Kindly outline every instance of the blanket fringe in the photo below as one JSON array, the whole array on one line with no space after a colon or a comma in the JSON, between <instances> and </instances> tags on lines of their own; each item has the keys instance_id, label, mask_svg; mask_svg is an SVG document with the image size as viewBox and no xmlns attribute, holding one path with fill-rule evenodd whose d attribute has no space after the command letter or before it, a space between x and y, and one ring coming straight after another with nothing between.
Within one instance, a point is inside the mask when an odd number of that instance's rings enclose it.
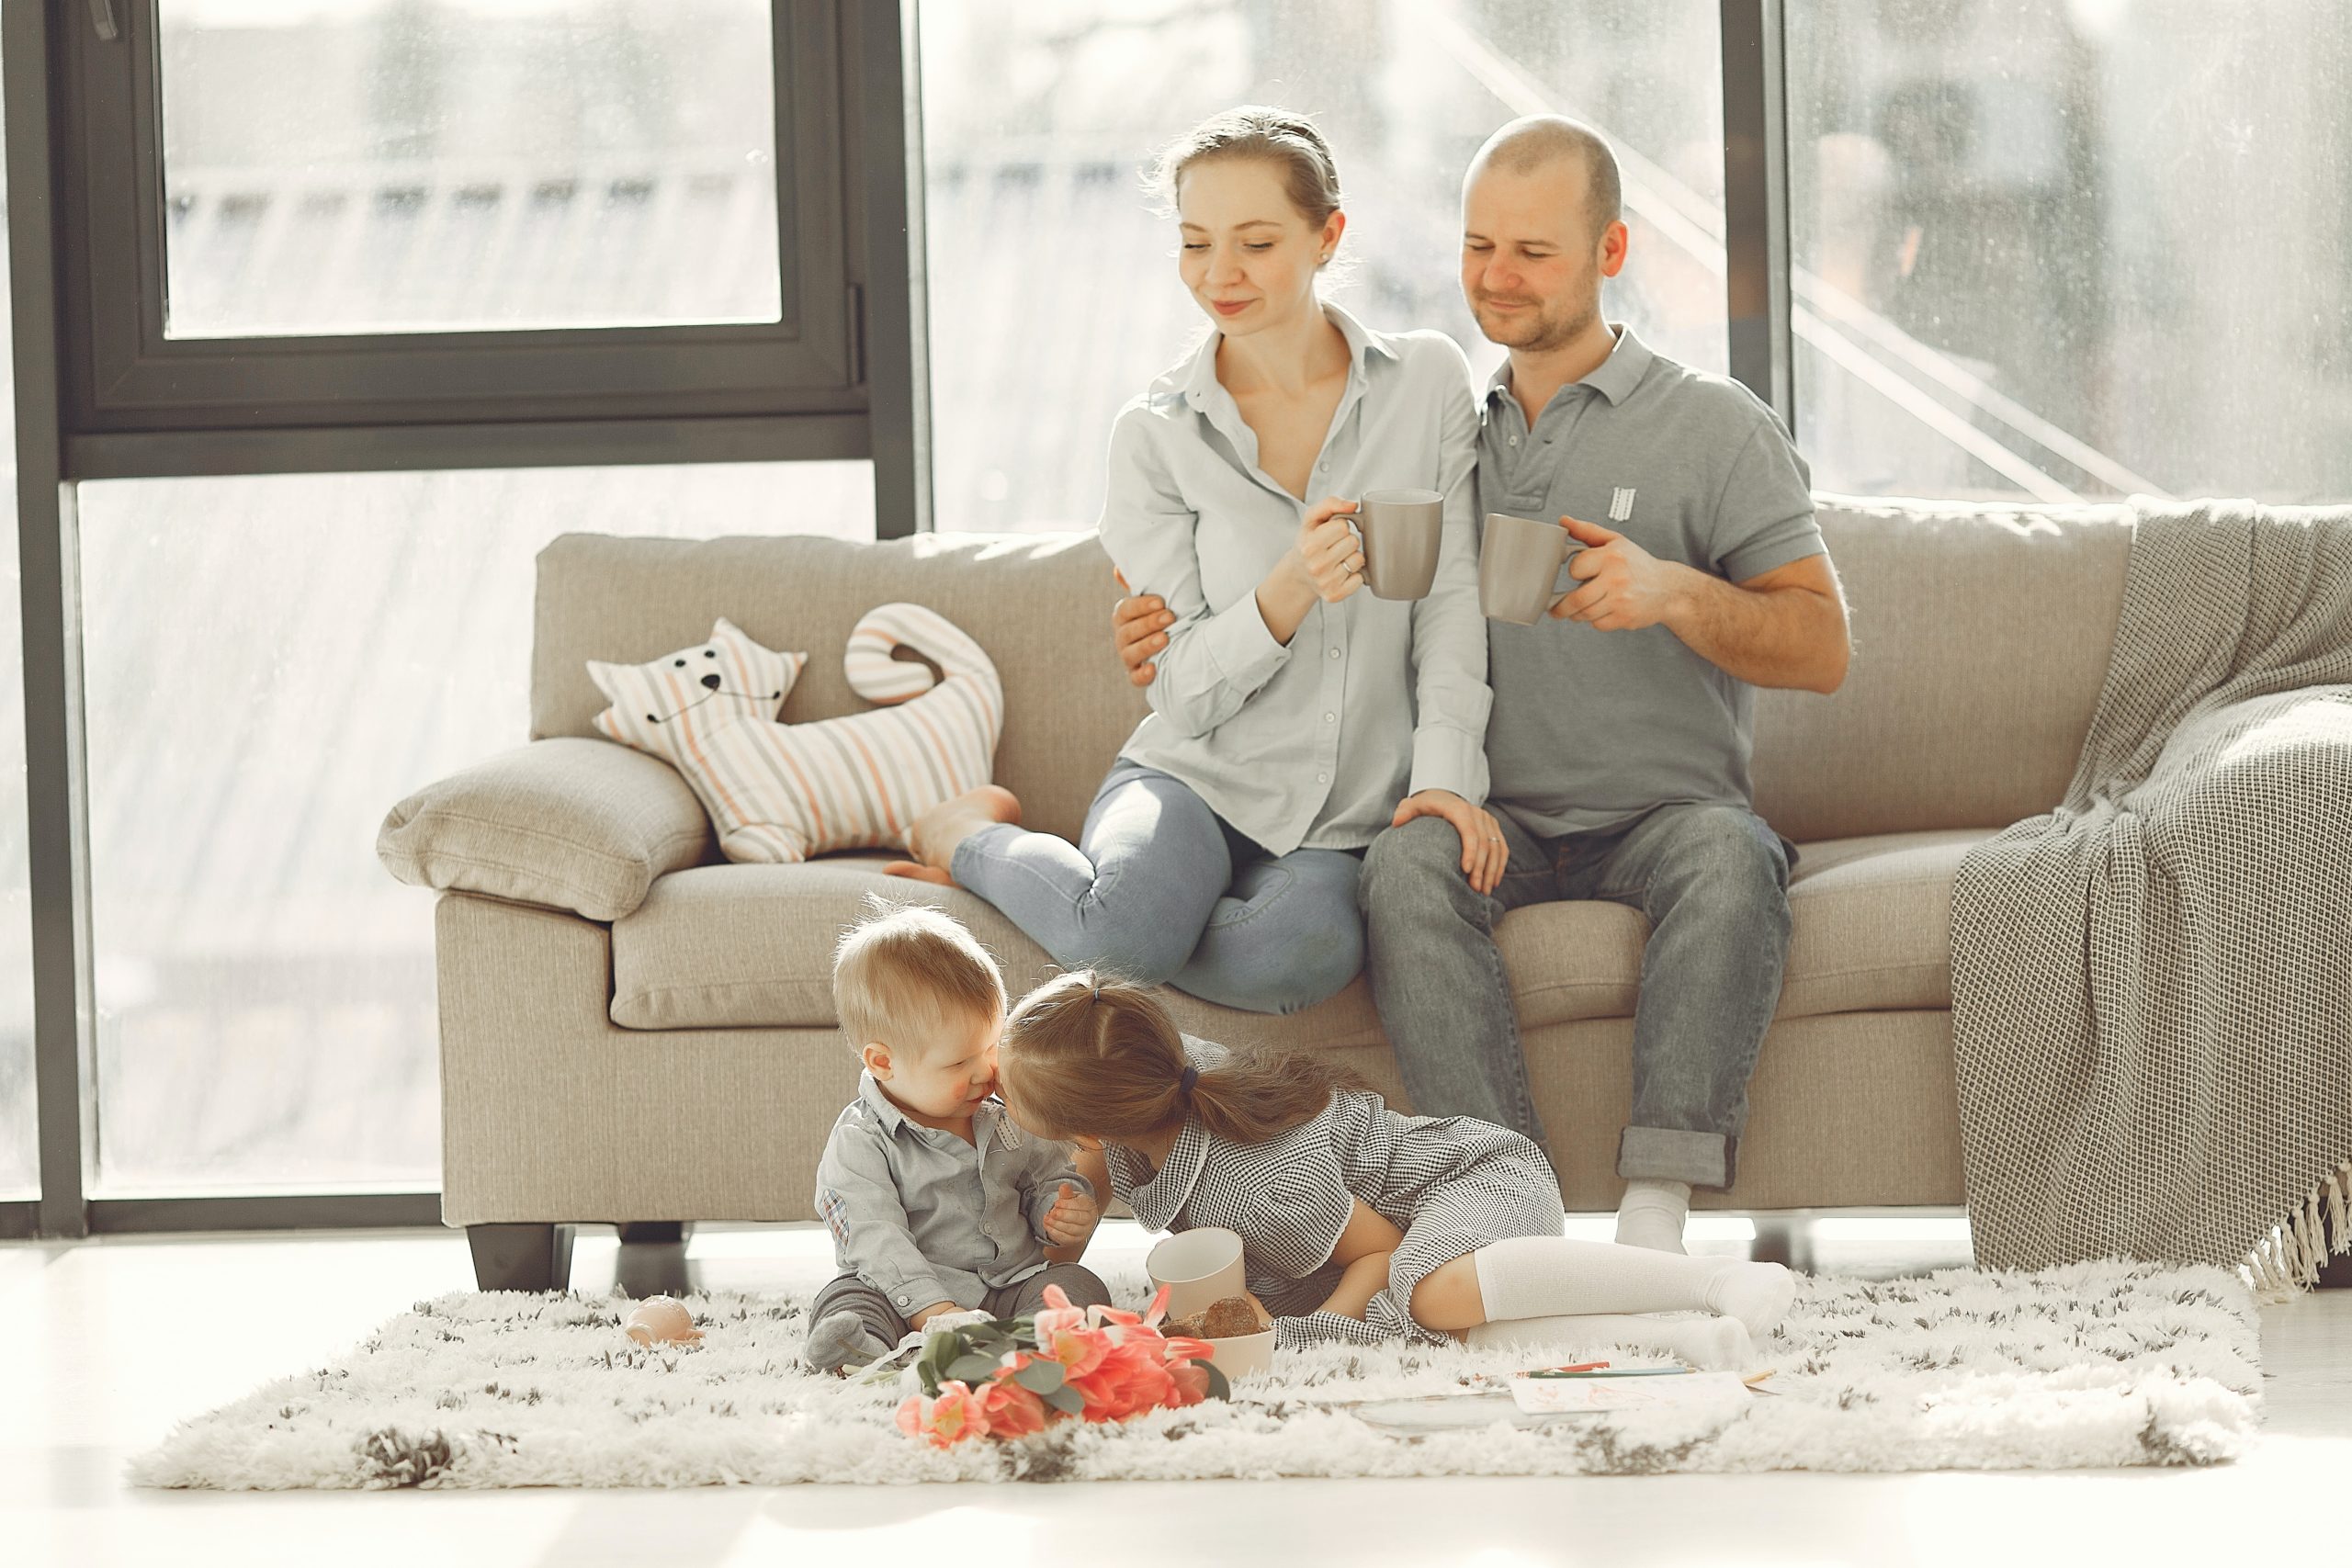
<instances>
[{"instance_id":1,"label":"blanket fringe","mask_svg":"<svg viewBox=\"0 0 2352 1568\"><path fill-rule=\"evenodd\" d=\"M2330 1253L2352 1253L2352 1158L2318 1179L2303 1203L2281 1220L2248 1255L2239 1270L2258 1300L2265 1304L2281 1304L2312 1289Z\"/></svg>"}]
</instances>

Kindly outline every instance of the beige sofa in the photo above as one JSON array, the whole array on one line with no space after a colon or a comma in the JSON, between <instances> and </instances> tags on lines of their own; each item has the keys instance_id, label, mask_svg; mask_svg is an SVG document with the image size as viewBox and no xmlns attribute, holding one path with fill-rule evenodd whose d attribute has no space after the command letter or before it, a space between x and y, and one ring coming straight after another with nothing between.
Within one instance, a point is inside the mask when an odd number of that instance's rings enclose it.
<instances>
[{"instance_id":1,"label":"beige sofa","mask_svg":"<svg viewBox=\"0 0 2352 1568\"><path fill-rule=\"evenodd\" d=\"M877 545L790 537L684 542L573 536L539 558L531 744L422 791L392 811L379 848L396 874L446 891L437 908L447 1223L469 1228L484 1287L542 1288L563 1277L571 1222L806 1221L817 1155L857 1075L831 1009L827 955L837 931L873 892L934 898L981 933L1016 989L1049 972L1047 957L977 897L881 878L875 855L780 867L716 863L704 813L667 765L589 736L602 703L584 661L643 660L699 640L723 614L765 644L812 654L784 716L797 722L854 710L838 657L856 616L893 598L929 604L974 634L1000 665L1011 710L996 768L1038 829L1073 834L1098 780L1144 707L1108 649L1111 571L1091 535L1008 536L937 536ZM2098 693L2120 596L2131 528L2122 508L1984 508L1822 498L1821 521L1850 599L1857 656L1836 696L1767 692L1759 698L1754 776L1760 813L1800 847L1785 992L1757 1071L1737 1186L1700 1204L1748 1211L1963 1202L1950 1025L1949 886L1968 846L2061 796ZM1623 906L1578 901L1515 911L1500 926L1534 1087L1571 1211L1614 1207L1613 1155L1630 1097L1629 1051L1645 920ZM1170 994L1182 1026L1211 1038L1333 1053L1398 1100L1402 1089L1362 978L1329 1003L1286 1019L1238 1013Z\"/></svg>"}]
</instances>

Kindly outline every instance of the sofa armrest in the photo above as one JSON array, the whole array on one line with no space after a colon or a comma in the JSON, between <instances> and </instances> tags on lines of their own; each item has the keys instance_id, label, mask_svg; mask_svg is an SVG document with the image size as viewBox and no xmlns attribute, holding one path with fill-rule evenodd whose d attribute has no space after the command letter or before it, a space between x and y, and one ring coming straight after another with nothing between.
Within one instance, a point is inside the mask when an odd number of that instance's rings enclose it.
<instances>
[{"instance_id":1,"label":"sofa armrest","mask_svg":"<svg viewBox=\"0 0 2352 1568\"><path fill-rule=\"evenodd\" d=\"M508 751L424 788L394 807L380 829L376 849L382 863L403 883L562 909L605 922L637 909L656 876L701 862L711 839L710 823L700 802L677 772L664 761L611 741L554 737Z\"/></svg>"}]
</instances>

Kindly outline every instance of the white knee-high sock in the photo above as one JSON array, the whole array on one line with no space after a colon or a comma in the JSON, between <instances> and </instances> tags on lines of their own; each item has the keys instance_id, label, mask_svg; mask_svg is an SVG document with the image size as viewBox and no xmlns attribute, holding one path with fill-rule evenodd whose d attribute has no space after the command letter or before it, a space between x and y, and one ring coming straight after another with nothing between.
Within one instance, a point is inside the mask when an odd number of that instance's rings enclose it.
<instances>
[{"instance_id":1,"label":"white knee-high sock","mask_svg":"<svg viewBox=\"0 0 2352 1568\"><path fill-rule=\"evenodd\" d=\"M1503 1320L1482 1324L1463 1332L1464 1342L1479 1347L1518 1346L1538 1353L1557 1353L1618 1345L1674 1356L1702 1371L1741 1371L1754 1357L1753 1342L1737 1318L1702 1314L1653 1315L1590 1314Z\"/></svg>"},{"instance_id":2,"label":"white knee-high sock","mask_svg":"<svg viewBox=\"0 0 2352 1568\"><path fill-rule=\"evenodd\" d=\"M1486 1320L1704 1309L1739 1319L1754 1337L1763 1337L1785 1313L1794 1297L1794 1279L1781 1265L1717 1258L1693 1258L1635 1247L1549 1236L1525 1236L1496 1241L1473 1255Z\"/></svg>"},{"instance_id":3,"label":"white knee-high sock","mask_svg":"<svg viewBox=\"0 0 2352 1568\"><path fill-rule=\"evenodd\" d=\"M1684 1253L1683 1235L1691 1188L1685 1182L1640 1179L1628 1181L1618 1213L1615 1237L1616 1243L1673 1253Z\"/></svg>"}]
</instances>

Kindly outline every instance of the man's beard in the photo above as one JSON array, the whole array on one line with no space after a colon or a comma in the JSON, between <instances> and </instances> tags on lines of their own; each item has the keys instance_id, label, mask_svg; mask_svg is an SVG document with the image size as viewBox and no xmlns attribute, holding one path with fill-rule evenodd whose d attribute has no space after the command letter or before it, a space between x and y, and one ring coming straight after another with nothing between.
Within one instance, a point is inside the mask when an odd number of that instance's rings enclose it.
<instances>
[{"instance_id":1,"label":"man's beard","mask_svg":"<svg viewBox=\"0 0 2352 1568\"><path fill-rule=\"evenodd\" d=\"M1509 349L1539 354L1558 349L1589 330L1599 315L1598 303L1589 299L1563 317L1547 316L1533 310L1515 323L1500 322L1501 333L1482 315L1479 321L1480 329L1489 340ZM1518 336L1504 336L1501 332L1510 332L1515 326Z\"/></svg>"}]
</instances>

